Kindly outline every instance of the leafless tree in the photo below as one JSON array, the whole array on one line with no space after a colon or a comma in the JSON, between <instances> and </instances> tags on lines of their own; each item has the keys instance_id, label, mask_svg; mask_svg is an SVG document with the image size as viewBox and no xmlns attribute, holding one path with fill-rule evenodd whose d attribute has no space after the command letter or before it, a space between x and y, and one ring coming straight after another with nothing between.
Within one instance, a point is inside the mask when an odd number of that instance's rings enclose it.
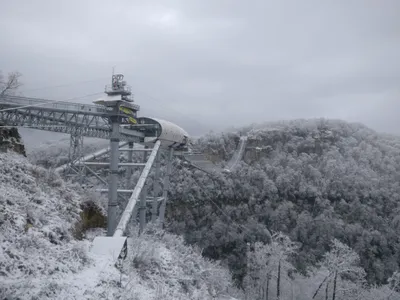
<instances>
[{"instance_id":1,"label":"leafless tree","mask_svg":"<svg viewBox=\"0 0 400 300\"><path fill-rule=\"evenodd\" d=\"M346 276L351 277L357 285L361 286L365 279L366 274L364 269L358 266L360 261L358 254L348 246L342 243L338 239L333 239L332 243L332 247L331 251L325 254L322 264L329 272L328 276L323 281L328 285L331 278L333 277L333 281L332 300L334 300L337 298L337 294L339 281L342 276ZM317 294L323 283L321 283L314 295L313 300ZM326 288L326 293L328 290Z\"/></svg>"},{"instance_id":2,"label":"leafless tree","mask_svg":"<svg viewBox=\"0 0 400 300\"><path fill-rule=\"evenodd\" d=\"M8 95L15 93L15 92L22 84L20 81L20 76L21 78L22 74L18 72L10 72L7 77L3 76L2 72L0 70L0 97Z\"/></svg>"},{"instance_id":3,"label":"leafless tree","mask_svg":"<svg viewBox=\"0 0 400 300\"><path fill-rule=\"evenodd\" d=\"M254 290L255 287L258 291L261 288L262 299L269 299L270 287L270 281L272 278L276 279L276 299L278 300L282 299L282 279L289 270L293 270L295 268L287 261L289 256L295 253L298 247L295 243L290 240L290 238L279 232L272 235L270 244L265 245L259 242L254 243L254 251L248 253L249 260L248 263L248 277L246 280L253 285L250 289ZM247 291L251 294L255 291ZM260 295L255 296L259 297Z\"/></svg>"}]
</instances>

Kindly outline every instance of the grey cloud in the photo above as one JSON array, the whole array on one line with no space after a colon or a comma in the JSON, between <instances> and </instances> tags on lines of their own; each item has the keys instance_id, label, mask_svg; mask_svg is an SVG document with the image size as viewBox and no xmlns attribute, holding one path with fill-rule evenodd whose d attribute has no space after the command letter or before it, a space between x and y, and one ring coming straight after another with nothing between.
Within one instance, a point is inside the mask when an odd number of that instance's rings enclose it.
<instances>
[{"instance_id":1,"label":"grey cloud","mask_svg":"<svg viewBox=\"0 0 400 300\"><path fill-rule=\"evenodd\" d=\"M2 70L19 69L24 75L26 95L62 99L101 91L113 66L122 73L134 88L137 102L142 106L142 113L164 117L178 123L194 134L257 122L282 119L323 116L363 122L378 130L399 133L399 123L393 111L398 106L394 100L399 95L400 63L400 2L395 0L377 1L368 0L350 1L227 1L81 1L73 0L65 2L45 0L31 1L18 0L5 3L0 12L0 27L8 29L0 31L0 38L5 46L0 48L0 59ZM88 83L28 92L34 88L78 82L97 78L100 80Z\"/></svg>"}]
</instances>

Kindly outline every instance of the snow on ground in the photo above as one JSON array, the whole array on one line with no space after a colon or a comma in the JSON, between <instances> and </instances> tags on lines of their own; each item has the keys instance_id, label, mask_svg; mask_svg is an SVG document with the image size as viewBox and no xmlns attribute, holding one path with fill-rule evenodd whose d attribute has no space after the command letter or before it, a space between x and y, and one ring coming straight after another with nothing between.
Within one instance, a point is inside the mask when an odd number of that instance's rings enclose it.
<instances>
[{"instance_id":1,"label":"snow on ground","mask_svg":"<svg viewBox=\"0 0 400 300\"><path fill-rule=\"evenodd\" d=\"M153 298L148 299L232 299L229 295L238 295L238 291L233 286L230 273L227 269L211 261L204 259L198 249L185 245L182 237L172 235L156 229L149 224L147 231L142 236L138 237L133 233L128 245L128 256L126 260L124 272L128 275L123 283L129 285L129 281L133 280L136 282L145 281L152 292ZM123 295L130 299L125 290ZM143 295L137 299L144 299ZM133 273L129 270L136 270Z\"/></svg>"},{"instance_id":2,"label":"snow on ground","mask_svg":"<svg viewBox=\"0 0 400 300\"><path fill-rule=\"evenodd\" d=\"M157 230L149 231L139 237L133 233L128 245L128 254L122 269L116 269L114 260L90 254L91 239L96 235L104 234L104 230L98 229L88 232L85 239L81 241L75 239L73 233L76 224L80 219L80 207L82 190L79 186L64 182L57 174L29 163L28 159L15 153L0 153L0 299L166 299L231 299L228 295L239 294L232 286L230 275L226 269L202 258L200 252L193 248L185 246L181 238ZM131 232L137 232L136 227Z\"/></svg>"},{"instance_id":3,"label":"snow on ground","mask_svg":"<svg viewBox=\"0 0 400 300\"><path fill-rule=\"evenodd\" d=\"M0 291L6 294L18 290L20 286L30 286L30 282L51 276L56 273L63 274L79 271L86 262L85 242L74 241L71 230L74 225L79 219L79 207L80 199L78 194L64 183L60 177L41 168L29 164L26 158L14 153L0 153L0 238L1 242L0 251Z\"/></svg>"}]
</instances>

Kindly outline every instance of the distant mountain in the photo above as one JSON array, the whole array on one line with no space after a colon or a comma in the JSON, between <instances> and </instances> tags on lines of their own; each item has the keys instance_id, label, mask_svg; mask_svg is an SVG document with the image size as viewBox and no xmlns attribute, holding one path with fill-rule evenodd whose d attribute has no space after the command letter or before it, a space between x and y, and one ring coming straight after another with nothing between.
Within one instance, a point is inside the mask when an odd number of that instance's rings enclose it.
<instances>
[{"instance_id":1,"label":"distant mountain","mask_svg":"<svg viewBox=\"0 0 400 300\"><path fill-rule=\"evenodd\" d=\"M337 120L316 119L312 120L299 120L252 125L230 133L209 134L198 140L197 148L201 149L217 163L224 165L232 155L238 143L240 135L248 135L248 141L242 163L235 171L216 180L197 170L179 169L173 178L168 215L168 229L175 233L183 234L189 243L194 243L202 247L204 256L216 259L222 259L230 266L236 280L241 281L246 272L246 243L269 240L266 231L281 231L300 244L297 255L291 259L298 271L303 272L321 260L325 252L329 250L331 239L336 238L353 248L361 257L361 266L366 270L368 282L382 284L400 267L400 138L377 133L361 124L352 124Z\"/></svg>"}]
</instances>

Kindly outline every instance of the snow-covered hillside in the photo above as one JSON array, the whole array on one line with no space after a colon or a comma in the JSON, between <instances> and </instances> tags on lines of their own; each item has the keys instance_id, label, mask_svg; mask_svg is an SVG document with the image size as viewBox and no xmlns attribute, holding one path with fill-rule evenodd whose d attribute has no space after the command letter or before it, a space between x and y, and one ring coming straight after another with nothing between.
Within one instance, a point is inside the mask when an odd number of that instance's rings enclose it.
<instances>
[{"instance_id":1,"label":"snow-covered hillside","mask_svg":"<svg viewBox=\"0 0 400 300\"><path fill-rule=\"evenodd\" d=\"M209 134L199 140L195 146L224 167L237 148L241 136L247 136L247 144L243 158L234 172L225 173L217 180L198 170L179 168L171 179L171 193L167 214L167 228L171 232L185 236L187 242L201 246L206 257L221 260L228 264L238 283L242 283L248 271L247 243L268 242L266 231L283 233L300 246L290 260L298 273L305 273L320 264L326 252L332 249L333 240L337 239L355 251L360 259L359 264L366 272L365 280L371 287L375 284L386 287L391 278L398 278L400 267L400 183L400 138L379 134L361 124L353 124L338 120L317 119L313 120L294 120L247 126L233 133ZM293 285L293 280L281 284L287 288ZM276 297L278 293L272 291L270 296ZM399 291L400 283L394 290Z\"/></svg>"},{"instance_id":2,"label":"snow-covered hillside","mask_svg":"<svg viewBox=\"0 0 400 300\"><path fill-rule=\"evenodd\" d=\"M80 198L76 192L65 184L56 174L52 174L42 168L31 165L26 158L14 153L1 153L0 158L0 233L1 245L0 250L1 290L5 296L16 296L17 291L21 298L31 299L27 295L31 293L41 298L46 298L49 283L48 278L52 276L79 272L88 262L85 247L87 243L75 241L72 235L72 228L79 219L79 208Z\"/></svg>"},{"instance_id":3,"label":"snow-covered hillside","mask_svg":"<svg viewBox=\"0 0 400 300\"><path fill-rule=\"evenodd\" d=\"M231 299L225 295L238 293L232 286L229 272L224 268L203 259L199 251L191 247L187 247L179 237L154 230L148 231L140 237L135 235L136 229L132 227L132 237L129 241L128 253L123 269L116 269L114 262L106 261L89 253L91 239L96 235L103 234L104 229L93 229L85 233L83 241L76 239L82 229L82 204L90 198L79 186L66 183L57 175L41 167L33 165L22 155L11 153L0 153L0 299Z\"/></svg>"}]
</instances>

